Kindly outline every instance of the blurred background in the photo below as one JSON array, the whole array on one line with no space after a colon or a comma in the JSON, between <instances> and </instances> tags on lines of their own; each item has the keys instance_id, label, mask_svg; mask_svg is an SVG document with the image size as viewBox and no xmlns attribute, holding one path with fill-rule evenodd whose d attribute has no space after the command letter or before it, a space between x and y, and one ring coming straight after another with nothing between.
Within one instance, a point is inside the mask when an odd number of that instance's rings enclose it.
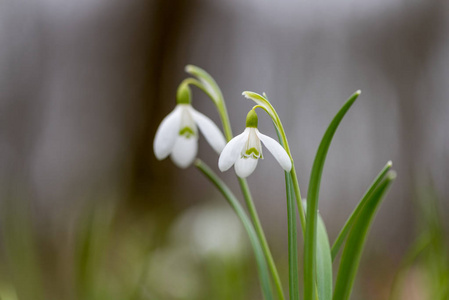
<instances>
[{"instance_id":1,"label":"blurred background","mask_svg":"<svg viewBox=\"0 0 449 300\"><path fill-rule=\"evenodd\" d=\"M187 76L183 66L191 63L208 71L222 88L235 134L243 131L246 114L253 104L241 96L242 91L266 92L286 127L304 197L316 148L331 119L351 93L361 88L362 94L337 131L324 170L319 209L326 222L331 243L373 178L389 159L399 175L377 216L364 253L352 299L445 299L449 278L446 220L449 214L449 1L439 0L382 0L360 1L338 0L305 1L129 0L65 1L49 0L0 0L0 264L0 299L261 299L252 253L245 233L222 197L194 167L179 171L169 159L160 162L153 156L152 143L159 122L174 108L177 85ZM249 181L262 222L285 285L287 281L287 223L282 170L268 153ZM213 103L198 90L193 90L193 106L220 123ZM198 155L217 171L217 156L202 137ZM269 135L276 136L268 117L260 113L259 129ZM233 170L221 175L241 199Z\"/></svg>"}]
</instances>

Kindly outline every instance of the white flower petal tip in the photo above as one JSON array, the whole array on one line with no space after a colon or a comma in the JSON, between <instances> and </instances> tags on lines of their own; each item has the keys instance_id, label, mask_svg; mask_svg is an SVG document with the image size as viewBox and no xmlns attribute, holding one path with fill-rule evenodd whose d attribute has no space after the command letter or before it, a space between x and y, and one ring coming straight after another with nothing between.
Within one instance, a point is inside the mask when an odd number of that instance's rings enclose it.
<instances>
[{"instance_id":1,"label":"white flower petal tip","mask_svg":"<svg viewBox=\"0 0 449 300\"><path fill-rule=\"evenodd\" d=\"M203 134L208 142L217 153L221 153L227 143L221 131L209 118L195 110L190 104L183 104L176 105L174 110L163 119L156 133L153 145L154 154L158 160L164 159L170 155L175 165L181 168L186 168L192 164L196 157L198 149L198 127Z\"/></svg>"},{"instance_id":2,"label":"white flower petal tip","mask_svg":"<svg viewBox=\"0 0 449 300\"><path fill-rule=\"evenodd\" d=\"M198 144L196 137L184 138L186 137L179 137L176 141L173 150L171 154L171 158L173 162L177 167L185 169L190 166L195 159L197 154Z\"/></svg>"},{"instance_id":3,"label":"white flower petal tip","mask_svg":"<svg viewBox=\"0 0 449 300\"><path fill-rule=\"evenodd\" d=\"M221 131L213 121L203 114L190 107L191 114L195 122L206 139L213 149L219 154L220 154L226 145L226 141Z\"/></svg>"},{"instance_id":4,"label":"white flower petal tip","mask_svg":"<svg viewBox=\"0 0 449 300\"><path fill-rule=\"evenodd\" d=\"M153 144L153 148L155 155L158 160L161 160L167 157L171 152L176 141L181 120L181 110L179 106L178 106L164 118L157 130Z\"/></svg>"},{"instance_id":5,"label":"white flower petal tip","mask_svg":"<svg viewBox=\"0 0 449 300\"><path fill-rule=\"evenodd\" d=\"M237 176L244 178L253 173L257 165L259 158L263 158L261 141L273 155L284 170L289 172L293 166L290 157L282 146L273 139L260 133L256 127L247 127L244 132L231 140L225 147L220 155L218 164L219 168L222 172L227 170L234 164Z\"/></svg>"},{"instance_id":6,"label":"white flower petal tip","mask_svg":"<svg viewBox=\"0 0 449 300\"><path fill-rule=\"evenodd\" d=\"M257 166L258 160L257 158L251 158L242 157L244 158L239 158L236 162L234 166L235 171L238 177L245 178L252 174Z\"/></svg>"},{"instance_id":7,"label":"white flower petal tip","mask_svg":"<svg viewBox=\"0 0 449 300\"><path fill-rule=\"evenodd\" d=\"M237 136L230 140L228 144L227 143L220 155L218 164L220 171L224 172L231 168L240 156L245 143L249 134L249 130L245 130L243 133Z\"/></svg>"},{"instance_id":8,"label":"white flower petal tip","mask_svg":"<svg viewBox=\"0 0 449 300\"><path fill-rule=\"evenodd\" d=\"M261 133L256 129L256 134L274 157L285 171L290 172L292 167L292 164L290 156L289 156L284 148L276 141L270 137L267 136Z\"/></svg>"}]
</instances>

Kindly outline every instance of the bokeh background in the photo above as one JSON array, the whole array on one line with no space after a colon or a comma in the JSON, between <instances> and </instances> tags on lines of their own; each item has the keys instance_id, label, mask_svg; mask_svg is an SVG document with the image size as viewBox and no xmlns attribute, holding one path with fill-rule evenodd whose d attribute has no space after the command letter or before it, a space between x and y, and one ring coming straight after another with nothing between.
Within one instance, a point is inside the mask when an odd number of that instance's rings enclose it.
<instances>
[{"instance_id":1,"label":"bokeh background","mask_svg":"<svg viewBox=\"0 0 449 300\"><path fill-rule=\"evenodd\" d=\"M218 82L226 100L234 133L242 131L246 114L253 104L241 96L242 91L266 92L282 119L288 135L304 196L316 148L331 118L352 93L361 88L362 94L337 131L325 166L319 207L332 242L372 179L389 159L399 175L377 216L366 247L353 299L388 299L404 257L424 231L439 231L439 254L431 253L414 263L400 280L398 299L448 299L431 296L433 282L447 283L448 270L445 244L449 203L449 2L444 0L373 0L369 1L325 0L318 1L134 0L63 1L51 0L0 0L0 161L1 237L0 297L9 299L259 299L260 295L253 259L245 234L225 202L194 167L179 171L169 160L156 161L151 147L158 124L174 107L177 85L187 76L183 66L191 63L207 70ZM281 276L287 284L287 224L282 171L269 153L249 180L266 233L281 270ZM194 106L218 123L219 119L212 102L198 90L193 90ZM217 156L202 138L198 155L216 170ZM260 114L260 131L275 136L270 119ZM233 171L221 175L240 196ZM427 258L441 255L443 264ZM435 226L424 220L439 220ZM436 273L434 265L445 267Z\"/></svg>"}]
</instances>

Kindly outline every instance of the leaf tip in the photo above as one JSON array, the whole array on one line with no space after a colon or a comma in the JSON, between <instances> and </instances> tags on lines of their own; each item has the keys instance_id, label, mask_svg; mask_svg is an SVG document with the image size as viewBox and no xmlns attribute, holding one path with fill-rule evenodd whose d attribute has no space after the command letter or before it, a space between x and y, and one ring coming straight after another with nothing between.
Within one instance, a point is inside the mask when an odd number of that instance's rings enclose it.
<instances>
[{"instance_id":1,"label":"leaf tip","mask_svg":"<svg viewBox=\"0 0 449 300\"><path fill-rule=\"evenodd\" d=\"M397 173L394 171L390 171L387 175L387 179L392 180L393 180L397 177Z\"/></svg>"},{"instance_id":2,"label":"leaf tip","mask_svg":"<svg viewBox=\"0 0 449 300\"><path fill-rule=\"evenodd\" d=\"M361 90L360 89L356 91L355 94L355 95L359 96L361 94Z\"/></svg>"},{"instance_id":3,"label":"leaf tip","mask_svg":"<svg viewBox=\"0 0 449 300\"><path fill-rule=\"evenodd\" d=\"M387 163L387 167L392 167L393 164L391 160L390 159Z\"/></svg>"}]
</instances>

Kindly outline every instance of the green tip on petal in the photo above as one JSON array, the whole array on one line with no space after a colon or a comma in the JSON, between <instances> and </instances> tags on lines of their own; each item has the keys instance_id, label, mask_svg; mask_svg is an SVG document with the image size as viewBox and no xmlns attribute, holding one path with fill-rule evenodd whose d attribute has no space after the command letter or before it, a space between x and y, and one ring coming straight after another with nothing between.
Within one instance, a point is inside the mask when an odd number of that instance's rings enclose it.
<instances>
[{"instance_id":1,"label":"green tip on petal","mask_svg":"<svg viewBox=\"0 0 449 300\"><path fill-rule=\"evenodd\" d=\"M190 88L187 83L181 83L177 91L177 103L180 104L190 104L191 102L191 92Z\"/></svg>"},{"instance_id":2,"label":"green tip on petal","mask_svg":"<svg viewBox=\"0 0 449 300\"><path fill-rule=\"evenodd\" d=\"M252 127L257 128L258 124L258 118L257 114L254 110L250 110L248 114L247 113L246 123L246 127Z\"/></svg>"}]
</instances>

